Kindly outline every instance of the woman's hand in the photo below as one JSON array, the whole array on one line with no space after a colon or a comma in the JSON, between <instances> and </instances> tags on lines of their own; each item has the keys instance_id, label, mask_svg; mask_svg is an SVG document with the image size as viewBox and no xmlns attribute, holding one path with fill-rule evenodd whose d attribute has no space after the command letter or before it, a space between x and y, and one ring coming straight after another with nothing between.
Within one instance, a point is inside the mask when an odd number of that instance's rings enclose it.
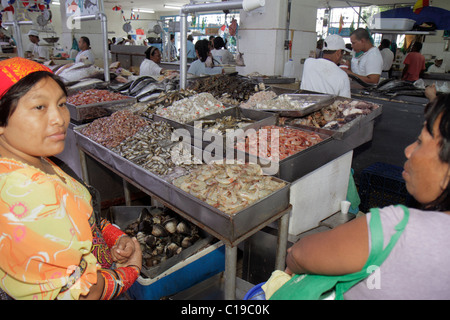
<instances>
[{"instance_id":1,"label":"woman's hand","mask_svg":"<svg viewBox=\"0 0 450 320\"><path fill-rule=\"evenodd\" d=\"M136 247L132 239L128 236L123 236L117 241L116 245L111 248L111 254L114 261L121 264L126 263L130 257L134 254L135 248ZM138 245L140 251L140 247L138 243Z\"/></svg>"},{"instance_id":2,"label":"woman's hand","mask_svg":"<svg viewBox=\"0 0 450 320\"><path fill-rule=\"evenodd\" d=\"M116 261L118 267L137 266L140 270L142 267L142 253L141 248L139 243L135 237L131 238L127 237L129 240L123 239L124 243L126 240L126 248L122 249L117 248L116 253L122 257L122 259ZM119 246L119 242L118 240L117 246ZM124 238L126 237L121 237Z\"/></svg>"}]
</instances>

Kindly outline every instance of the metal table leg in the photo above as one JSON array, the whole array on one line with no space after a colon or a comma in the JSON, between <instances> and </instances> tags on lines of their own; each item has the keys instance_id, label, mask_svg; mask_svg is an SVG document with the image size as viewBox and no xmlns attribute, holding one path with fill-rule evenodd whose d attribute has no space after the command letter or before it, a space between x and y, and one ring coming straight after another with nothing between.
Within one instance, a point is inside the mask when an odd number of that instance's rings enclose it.
<instances>
[{"instance_id":1,"label":"metal table leg","mask_svg":"<svg viewBox=\"0 0 450 320\"><path fill-rule=\"evenodd\" d=\"M224 271L225 279L225 290L224 294L225 296L225 300L235 300L236 290L236 277L237 255L237 246L231 247L233 246L226 245L225 258L225 273Z\"/></svg>"},{"instance_id":2,"label":"metal table leg","mask_svg":"<svg viewBox=\"0 0 450 320\"><path fill-rule=\"evenodd\" d=\"M275 265L275 269L285 271L285 263L287 248L288 237L289 215L290 211L283 215L278 221L278 228L277 247L276 260Z\"/></svg>"},{"instance_id":3,"label":"metal table leg","mask_svg":"<svg viewBox=\"0 0 450 320\"><path fill-rule=\"evenodd\" d=\"M125 202L126 206L131 206L131 193L129 189L129 184L124 178L123 180L123 184L124 192Z\"/></svg>"}]
</instances>

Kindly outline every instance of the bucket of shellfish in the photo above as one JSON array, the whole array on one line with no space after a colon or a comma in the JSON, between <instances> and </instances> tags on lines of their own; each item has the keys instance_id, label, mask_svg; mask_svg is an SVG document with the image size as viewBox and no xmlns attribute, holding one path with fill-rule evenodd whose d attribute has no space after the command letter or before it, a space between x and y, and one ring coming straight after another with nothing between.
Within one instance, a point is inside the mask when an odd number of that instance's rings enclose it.
<instances>
[{"instance_id":1,"label":"bucket of shellfish","mask_svg":"<svg viewBox=\"0 0 450 320\"><path fill-rule=\"evenodd\" d=\"M116 206L110 208L110 218L112 222L120 227L125 233L131 237L136 237L140 244L143 255L143 266L141 270L141 276L152 278L156 277L173 266L205 248L215 241L213 237L181 217L171 210L167 208L144 206Z\"/></svg>"}]
</instances>

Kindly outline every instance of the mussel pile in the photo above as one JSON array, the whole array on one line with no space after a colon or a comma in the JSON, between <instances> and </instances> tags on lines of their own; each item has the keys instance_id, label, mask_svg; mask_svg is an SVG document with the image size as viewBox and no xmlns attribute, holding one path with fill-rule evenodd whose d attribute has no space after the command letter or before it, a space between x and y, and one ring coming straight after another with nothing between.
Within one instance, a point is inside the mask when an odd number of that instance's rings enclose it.
<instances>
[{"instance_id":1,"label":"mussel pile","mask_svg":"<svg viewBox=\"0 0 450 320\"><path fill-rule=\"evenodd\" d=\"M196 241L200 239L199 231L196 226L181 218L177 215L171 212L167 212L163 209L155 207L148 210L147 208L143 208L138 219L127 226L124 231L128 235L132 237L136 237L141 246L143 257L143 264L147 267L152 267L178 254L183 250L193 245Z\"/></svg>"},{"instance_id":2,"label":"mussel pile","mask_svg":"<svg viewBox=\"0 0 450 320\"><path fill-rule=\"evenodd\" d=\"M254 81L249 79L232 75L212 75L214 76L193 80L188 86L188 88L197 92L207 92L212 94L217 99L227 104L238 105L242 102L247 101L255 92L264 90L264 84L257 85Z\"/></svg>"}]
</instances>

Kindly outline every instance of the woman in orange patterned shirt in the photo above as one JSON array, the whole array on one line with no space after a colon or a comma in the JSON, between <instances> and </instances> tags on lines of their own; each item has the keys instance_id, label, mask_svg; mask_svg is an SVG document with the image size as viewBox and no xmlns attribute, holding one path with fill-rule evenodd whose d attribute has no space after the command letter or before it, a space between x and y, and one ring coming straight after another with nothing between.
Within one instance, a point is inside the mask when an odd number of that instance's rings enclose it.
<instances>
[{"instance_id":1,"label":"woman in orange patterned shirt","mask_svg":"<svg viewBox=\"0 0 450 320\"><path fill-rule=\"evenodd\" d=\"M93 231L97 230L89 191L47 158L63 151L70 117L66 104L66 92L64 84L44 66L23 58L14 58L0 62L0 287L6 294L15 299L113 299L125 291L138 277L142 262L142 254L136 239L124 239L119 232L112 231L113 236L104 239L111 248L111 254L118 267L114 269L101 269L93 252Z\"/></svg>"}]
</instances>

